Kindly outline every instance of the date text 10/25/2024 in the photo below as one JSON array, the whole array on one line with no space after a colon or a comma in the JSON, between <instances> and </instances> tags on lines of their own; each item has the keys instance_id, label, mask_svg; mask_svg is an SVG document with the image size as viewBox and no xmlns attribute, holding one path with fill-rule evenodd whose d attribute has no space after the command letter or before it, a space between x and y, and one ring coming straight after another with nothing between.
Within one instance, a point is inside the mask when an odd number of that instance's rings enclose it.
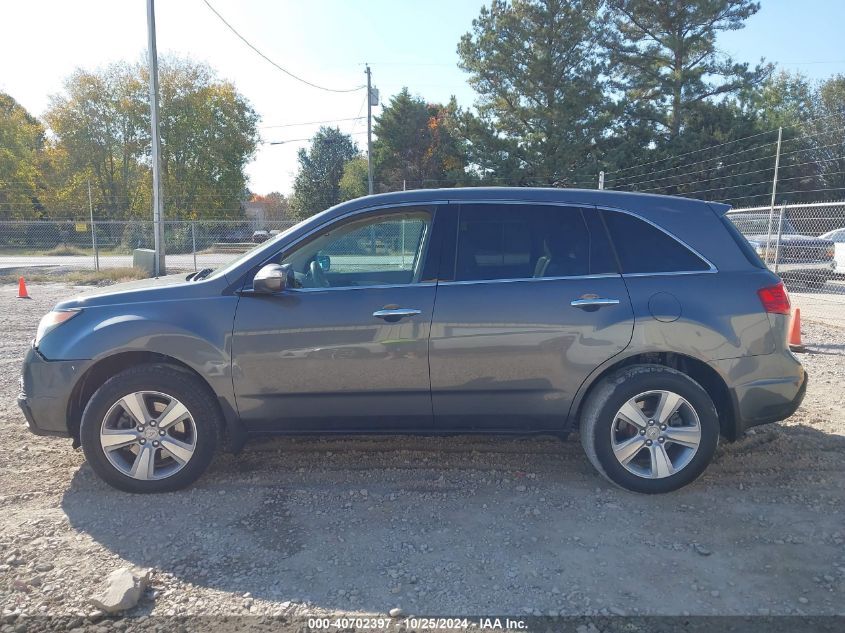
<instances>
[{"instance_id":1,"label":"date text 10/25/2024","mask_svg":"<svg viewBox=\"0 0 845 633\"><path fill-rule=\"evenodd\" d=\"M495 617L485 618L446 618L424 617L417 617L395 618L371 617L308 618L307 626L309 630L353 629L358 630L386 630L394 627L415 630L423 629L444 630L459 630L472 628L482 630L526 630L527 626L525 620Z\"/></svg>"}]
</instances>

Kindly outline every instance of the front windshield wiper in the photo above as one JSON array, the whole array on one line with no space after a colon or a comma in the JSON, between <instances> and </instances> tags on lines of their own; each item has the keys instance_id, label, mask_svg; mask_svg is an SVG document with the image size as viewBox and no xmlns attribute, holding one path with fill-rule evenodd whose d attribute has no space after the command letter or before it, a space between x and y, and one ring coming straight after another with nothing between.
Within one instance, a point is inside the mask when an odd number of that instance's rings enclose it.
<instances>
[{"instance_id":1,"label":"front windshield wiper","mask_svg":"<svg viewBox=\"0 0 845 633\"><path fill-rule=\"evenodd\" d=\"M213 272L213 268L204 268L188 276L187 279L189 281L197 281L202 279L206 277Z\"/></svg>"}]
</instances>

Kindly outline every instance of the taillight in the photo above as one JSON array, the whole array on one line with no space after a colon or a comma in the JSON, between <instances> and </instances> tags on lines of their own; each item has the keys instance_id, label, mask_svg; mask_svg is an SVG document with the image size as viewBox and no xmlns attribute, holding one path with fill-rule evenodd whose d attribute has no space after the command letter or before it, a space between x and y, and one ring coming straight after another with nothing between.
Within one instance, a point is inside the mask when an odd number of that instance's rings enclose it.
<instances>
[{"instance_id":1,"label":"taillight","mask_svg":"<svg viewBox=\"0 0 845 633\"><path fill-rule=\"evenodd\" d=\"M780 314L790 314L791 308L789 297L783 282L779 282L778 284L762 288L757 291L760 299L766 312Z\"/></svg>"}]
</instances>

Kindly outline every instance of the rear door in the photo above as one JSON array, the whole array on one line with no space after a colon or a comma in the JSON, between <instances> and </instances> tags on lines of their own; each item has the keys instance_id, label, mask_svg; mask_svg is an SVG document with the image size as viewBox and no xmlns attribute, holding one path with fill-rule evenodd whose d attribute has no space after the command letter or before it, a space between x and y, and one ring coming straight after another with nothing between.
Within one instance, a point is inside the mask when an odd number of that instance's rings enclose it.
<instances>
[{"instance_id":1,"label":"rear door","mask_svg":"<svg viewBox=\"0 0 845 633\"><path fill-rule=\"evenodd\" d=\"M577 389L593 369L625 348L632 337L633 315L626 287L620 275L602 221L593 208L523 203L511 203L450 205L449 211L454 227L452 244L445 241L429 348L433 408L436 427L443 430L542 430L562 427Z\"/></svg>"}]
</instances>

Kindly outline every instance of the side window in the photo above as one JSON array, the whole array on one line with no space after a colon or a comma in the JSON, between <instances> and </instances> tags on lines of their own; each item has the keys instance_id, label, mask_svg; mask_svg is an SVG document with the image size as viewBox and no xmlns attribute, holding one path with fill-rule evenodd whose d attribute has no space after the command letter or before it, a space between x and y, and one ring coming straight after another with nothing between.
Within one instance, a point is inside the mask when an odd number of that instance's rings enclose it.
<instances>
[{"instance_id":1,"label":"side window","mask_svg":"<svg viewBox=\"0 0 845 633\"><path fill-rule=\"evenodd\" d=\"M455 279L460 281L562 277L611 272L616 272L603 227L591 221L589 229L582 209L575 207L505 204L462 205L459 217ZM594 226L601 230L597 233Z\"/></svg>"},{"instance_id":2,"label":"side window","mask_svg":"<svg viewBox=\"0 0 845 633\"><path fill-rule=\"evenodd\" d=\"M431 214L428 210L413 209L368 216L354 220L340 221L312 240L283 256L280 263L292 265L299 286L306 288L368 286L410 284L417 280L420 267L431 225Z\"/></svg>"},{"instance_id":3,"label":"side window","mask_svg":"<svg viewBox=\"0 0 845 633\"><path fill-rule=\"evenodd\" d=\"M626 213L608 211L604 213L605 220L618 256L623 273L647 273L703 271L709 270L708 264L678 241L649 223Z\"/></svg>"}]
</instances>

